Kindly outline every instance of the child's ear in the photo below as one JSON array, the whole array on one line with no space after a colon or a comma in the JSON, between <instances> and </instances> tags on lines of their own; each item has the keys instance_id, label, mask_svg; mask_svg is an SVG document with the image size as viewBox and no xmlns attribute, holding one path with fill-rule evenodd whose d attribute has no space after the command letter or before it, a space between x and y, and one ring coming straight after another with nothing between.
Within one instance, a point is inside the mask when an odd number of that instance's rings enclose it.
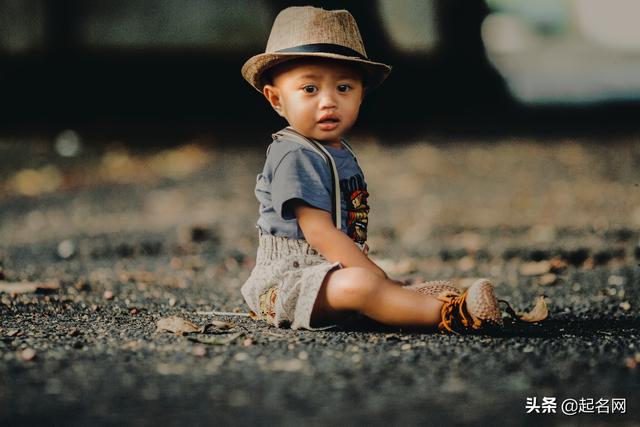
<instances>
[{"instance_id":1,"label":"child's ear","mask_svg":"<svg viewBox=\"0 0 640 427\"><path fill-rule=\"evenodd\" d=\"M263 94L268 101L272 107L280 116L284 117L280 100L280 96L278 88L272 85L265 85L263 88Z\"/></svg>"}]
</instances>

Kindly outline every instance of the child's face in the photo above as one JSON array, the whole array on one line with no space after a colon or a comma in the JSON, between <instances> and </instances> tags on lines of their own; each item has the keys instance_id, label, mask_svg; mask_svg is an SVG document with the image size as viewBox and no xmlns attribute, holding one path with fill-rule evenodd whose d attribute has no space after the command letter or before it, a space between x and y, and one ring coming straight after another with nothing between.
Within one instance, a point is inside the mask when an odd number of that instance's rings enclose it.
<instances>
[{"instance_id":1,"label":"child's face","mask_svg":"<svg viewBox=\"0 0 640 427\"><path fill-rule=\"evenodd\" d=\"M354 67L339 61L320 60L299 61L289 66L285 64L278 68L273 78L273 84L264 86L263 93L277 113L284 117L293 128L307 137L321 141L340 147L340 138L355 124L364 92L361 76Z\"/></svg>"}]
</instances>

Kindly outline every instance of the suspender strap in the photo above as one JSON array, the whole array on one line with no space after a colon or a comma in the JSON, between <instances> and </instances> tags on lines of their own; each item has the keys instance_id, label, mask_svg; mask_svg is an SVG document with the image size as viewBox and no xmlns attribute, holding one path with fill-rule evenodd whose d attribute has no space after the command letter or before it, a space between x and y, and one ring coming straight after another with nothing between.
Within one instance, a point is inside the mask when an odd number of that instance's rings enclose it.
<instances>
[{"instance_id":1,"label":"suspender strap","mask_svg":"<svg viewBox=\"0 0 640 427\"><path fill-rule=\"evenodd\" d=\"M302 135L290 127L286 127L281 131L273 135L275 140L278 134L285 133L289 135L294 136L293 140L298 143L312 150L320 155L329 166L331 174L332 186L332 211L334 215L334 223L337 229L341 229L341 220L342 216L341 211L341 195L339 185L339 177L337 168L333 158L323 145ZM345 141L342 141L343 146L353 155L354 159L356 159L354 152Z\"/></svg>"},{"instance_id":2,"label":"suspender strap","mask_svg":"<svg viewBox=\"0 0 640 427\"><path fill-rule=\"evenodd\" d=\"M341 142L344 148L346 148L350 153L354 159L354 160L357 164L357 158L353 150L349 144L344 140L341 140Z\"/></svg>"}]
</instances>

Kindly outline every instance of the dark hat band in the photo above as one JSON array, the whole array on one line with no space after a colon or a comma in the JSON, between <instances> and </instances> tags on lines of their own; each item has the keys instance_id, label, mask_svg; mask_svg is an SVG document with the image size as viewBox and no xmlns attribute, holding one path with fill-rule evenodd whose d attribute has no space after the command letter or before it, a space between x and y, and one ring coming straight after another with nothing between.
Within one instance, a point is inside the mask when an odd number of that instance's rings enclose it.
<instances>
[{"instance_id":1,"label":"dark hat band","mask_svg":"<svg viewBox=\"0 0 640 427\"><path fill-rule=\"evenodd\" d=\"M273 53L328 53L351 57L356 57L364 60L368 60L367 57L356 51L347 47L335 44L325 43L318 43L314 44L307 44L278 50Z\"/></svg>"}]
</instances>

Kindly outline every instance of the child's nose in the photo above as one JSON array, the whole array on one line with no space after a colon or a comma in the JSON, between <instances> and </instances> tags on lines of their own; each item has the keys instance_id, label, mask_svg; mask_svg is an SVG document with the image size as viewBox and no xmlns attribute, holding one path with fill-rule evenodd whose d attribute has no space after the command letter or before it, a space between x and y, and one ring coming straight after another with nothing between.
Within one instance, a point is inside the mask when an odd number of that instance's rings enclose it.
<instances>
[{"instance_id":1,"label":"child's nose","mask_svg":"<svg viewBox=\"0 0 640 427\"><path fill-rule=\"evenodd\" d=\"M321 94L320 103L320 108L326 109L327 108L334 108L337 106L336 99L334 95L334 94L329 91L326 91Z\"/></svg>"}]
</instances>

